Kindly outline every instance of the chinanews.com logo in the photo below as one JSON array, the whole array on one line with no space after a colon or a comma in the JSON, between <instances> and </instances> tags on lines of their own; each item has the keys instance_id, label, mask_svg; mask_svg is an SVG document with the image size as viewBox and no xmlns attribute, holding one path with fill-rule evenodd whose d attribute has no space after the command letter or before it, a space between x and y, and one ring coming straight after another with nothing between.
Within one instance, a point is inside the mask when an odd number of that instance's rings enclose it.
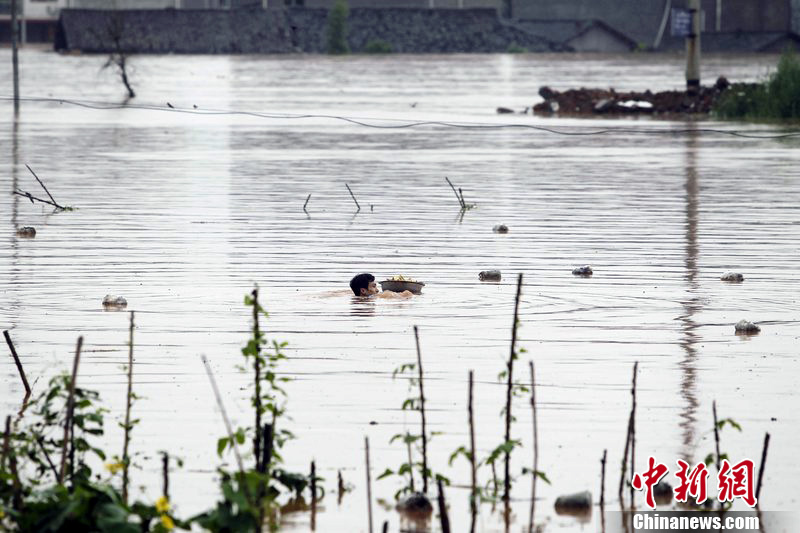
<instances>
[{"instance_id":1,"label":"chinanews.com logo","mask_svg":"<svg viewBox=\"0 0 800 533\"><path fill-rule=\"evenodd\" d=\"M736 499L740 499L753 509L757 503L754 487L754 464L752 460L746 459L732 465L727 459L723 459L720 464L719 471L716 477L716 499L721 503L732 502ZM680 484L674 489L675 501L686 504L690 495L695 501L700 506L708 500L708 488L709 472L705 463L698 463L691 468L687 462L680 459L676 461L678 468L675 476ZM655 511L656 505L654 494L654 488L669 472L667 465L657 462L654 456L650 456L648 460L648 469L641 474L637 472L632 477L631 484L634 489L645 493L645 501L648 508Z\"/></svg>"},{"instance_id":2,"label":"chinanews.com logo","mask_svg":"<svg viewBox=\"0 0 800 533\"><path fill-rule=\"evenodd\" d=\"M634 532L651 531L758 531L760 527L760 516L748 516L742 512L714 514L701 513L696 511L671 511L656 513L655 486L669 474L668 466L657 461L655 457L649 456L647 468L644 472L634 472L631 481L633 489L644 493L646 506L650 511L634 513L631 517ZM754 462L747 458L732 465L726 457L719 462L718 471L713 483L707 466L703 461L692 466L684 460L676 460L677 468L673 476L677 481L676 486L673 490L675 501L682 503L709 507L709 486L715 487L715 498L721 509L730 506L737 499L741 499L749 508L755 508L757 503L754 475Z\"/></svg>"}]
</instances>

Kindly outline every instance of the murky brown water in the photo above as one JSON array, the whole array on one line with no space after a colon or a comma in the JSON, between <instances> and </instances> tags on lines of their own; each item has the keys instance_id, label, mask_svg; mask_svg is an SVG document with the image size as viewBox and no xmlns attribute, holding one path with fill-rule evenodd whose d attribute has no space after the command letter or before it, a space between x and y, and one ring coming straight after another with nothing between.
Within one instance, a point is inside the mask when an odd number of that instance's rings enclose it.
<instances>
[{"instance_id":1,"label":"murky brown water","mask_svg":"<svg viewBox=\"0 0 800 533\"><path fill-rule=\"evenodd\" d=\"M446 468L449 452L468 443L466 401L468 369L476 372L476 422L481 456L501 442L504 390L496 378L507 358L516 272L523 272L520 380L527 380L528 357L537 362L540 466L554 484L538 486L537 520L549 531L595 530L598 510L586 521L553 513L553 501L561 493L589 489L598 498L600 456L608 449L607 506L616 510L615 496L629 407L631 364L639 360L638 465L650 454L674 467L675 458L703 459L713 448L711 401L717 399L721 418L734 417L744 431L723 430L721 447L734 459L759 458L764 431L773 434L761 503L766 510L796 509L798 390L800 191L797 172L800 140L755 140L711 133L568 136L523 129L371 129L330 119L279 119L127 109L93 110L57 103L24 103L17 123L6 100L1 102L0 231L0 322L13 336L31 380L40 388L54 371L67 369L78 333L86 338L79 380L99 390L117 418L123 412L128 314L102 311L104 294L121 293L137 313L135 387L139 395L134 445L142 469L132 475L150 499L158 496L158 449L181 455L187 466L172 478L173 493L182 516L201 510L215 499L216 440L224 431L199 356L210 357L232 418L250 423L245 376L235 370L250 322L241 298L258 282L265 297L271 337L287 341L291 428L299 437L284 454L290 467L304 471L313 457L332 494L338 468L357 489L340 502L329 496L317 520L318 531L366 531L362 437L370 436L374 474L405 460L405 449L388 443L391 434L418 427L415 414L401 411L408 382L392 379L392 369L415 358L412 325L420 326L431 430L444 432L430 443L432 462L458 485L448 491L455 532L469 524L464 462ZM285 113L555 126L572 133L603 127L685 128L689 125L642 120L584 121L494 115L498 104L521 109L536 103L539 85L666 89L683 84L680 57L632 56L415 56L380 58L163 56L133 58L136 104ZM124 90L98 57L62 56L26 49L21 56L24 95L119 102ZM426 281L425 294L408 301L355 302L347 295L329 295L362 270L382 277L400 273ZM775 57L708 58L704 76L751 80L763 75ZM58 215L10 194L14 187L39 192L23 163L34 167L58 200L80 209ZM527 400L520 398L513 433L525 446L514 458L516 473L531 460L531 418ZM22 390L10 357L0 359L3 412L15 410ZM512 531L522 531L528 517L529 479L515 485ZM479 207L462 216L443 176L451 177ZM756 337L736 337L732 325L742 318L758 321L764 330ZM0 50L0 94L11 94L9 50ZM483 507L480 531L503 531L499 514ZM399 482L387 479L373 484L375 496L390 500ZM502 284L479 283L477 273L492 267L504 271ZM397 515L378 506L374 522L398 530ZM718 277L729 268L745 273L743 285L722 284ZM571 267L589 262L596 272L589 280L571 276ZM309 516L301 513L288 518L296 530L308 530ZM15 227L35 225L36 239L18 239ZM349 182L364 208L356 215L344 183ZM721 128L777 131L777 127L713 124ZM109 423L108 443L121 448L121 433ZM498 222L511 227L507 236L491 233ZM309 217L301 208L310 192Z\"/></svg>"}]
</instances>

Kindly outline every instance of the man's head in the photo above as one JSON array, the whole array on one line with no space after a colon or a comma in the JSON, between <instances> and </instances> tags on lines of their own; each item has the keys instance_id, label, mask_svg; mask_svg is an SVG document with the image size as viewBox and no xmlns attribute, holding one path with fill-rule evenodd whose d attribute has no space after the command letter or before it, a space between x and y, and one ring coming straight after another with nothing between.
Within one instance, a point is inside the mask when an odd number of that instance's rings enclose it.
<instances>
[{"instance_id":1,"label":"man's head","mask_svg":"<svg viewBox=\"0 0 800 533\"><path fill-rule=\"evenodd\" d=\"M366 296L379 293L373 274L364 273L354 276L350 282L350 286L356 296Z\"/></svg>"}]
</instances>

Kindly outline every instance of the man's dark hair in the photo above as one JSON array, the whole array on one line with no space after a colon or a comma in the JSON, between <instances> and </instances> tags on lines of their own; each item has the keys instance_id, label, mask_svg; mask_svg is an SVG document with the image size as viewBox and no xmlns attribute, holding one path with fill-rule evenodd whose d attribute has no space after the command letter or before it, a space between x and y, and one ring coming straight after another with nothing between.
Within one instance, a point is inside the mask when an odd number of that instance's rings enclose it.
<instances>
[{"instance_id":1,"label":"man's dark hair","mask_svg":"<svg viewBox=\"0 0 800 533\"><path fill-rule=\"evenodd\" d=\"M360 289L369 289L369 284L375 280L374 276L370 274L366 273L362 273L353 277L350 282L350 286L356 296L361 296Z\"/></svg>"}]
</instances>

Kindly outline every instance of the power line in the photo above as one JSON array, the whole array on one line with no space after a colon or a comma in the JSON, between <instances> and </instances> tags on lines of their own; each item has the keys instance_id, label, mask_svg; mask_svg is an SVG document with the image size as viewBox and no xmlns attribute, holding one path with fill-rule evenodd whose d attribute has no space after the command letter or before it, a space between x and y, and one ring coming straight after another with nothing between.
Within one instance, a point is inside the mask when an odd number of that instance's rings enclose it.
<instances>
[{"instance_id":1,"label":"power line","mask_svg":"<svg viewBox=\"0 0 800 533\"><path fill-rule=\"evenodd\" d=\"M19 99L26 102L42 102L64 104L95 110L132 109L214 116L234 115L277 120L324 119L336 120L374 129L406 129L422 127L442 127L458 129L481 130L524 129L566 136L590 136L616 134L647 135L669 135L676 136L688 134L714 134L753 139L780 139L800 137L800 130L789 130L776 134L773 130L741 130L710 128L652 128L610 127L598 128L579 126L550 127L532 124L464 122L432 120L414 120L390 118L360 117L352 117L329 114L306 114L214 109L184 108L149 104L137 104L108 102L47 97L28 97ZM0 101L14 100L11 96L0 96Z\"/></svg>"}]
</instances>

